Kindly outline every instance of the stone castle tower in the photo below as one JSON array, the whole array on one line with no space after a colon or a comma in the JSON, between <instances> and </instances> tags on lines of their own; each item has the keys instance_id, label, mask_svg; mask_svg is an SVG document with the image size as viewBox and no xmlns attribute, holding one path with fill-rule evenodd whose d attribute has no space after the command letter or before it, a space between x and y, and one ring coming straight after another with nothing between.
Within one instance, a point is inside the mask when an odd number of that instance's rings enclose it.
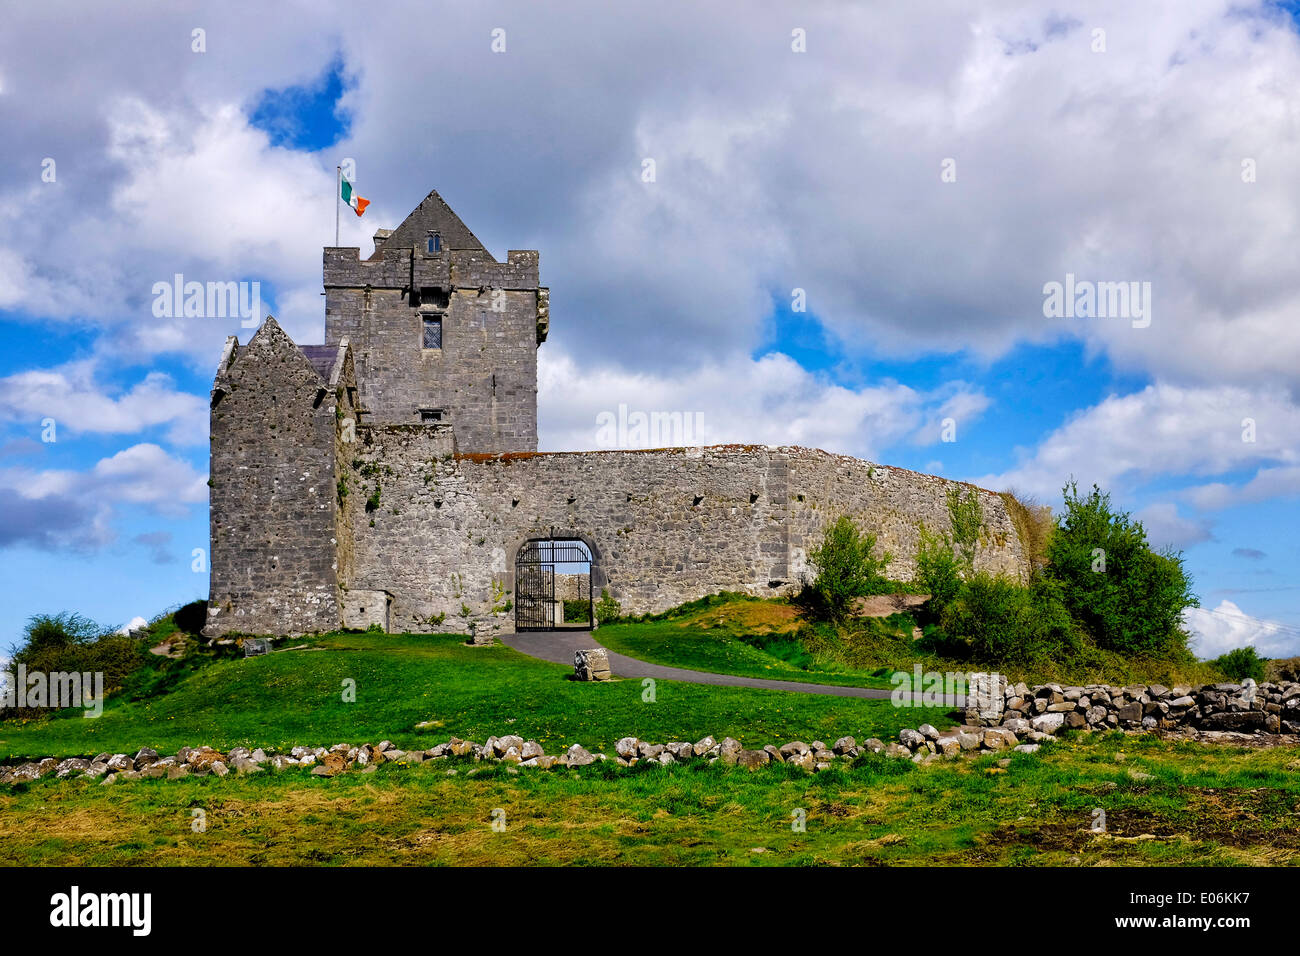
<instances>
[{"instance_id":1,"label":"stone castle tower","mask_svg":"<svg viewBox=\"0 0 1300 956\"><path fill-rule=\"evenodd\" d=\"M494 631L525 625L520 609L550 608L575 556L587 558L588 596L607 588L628 613L654 612L723 589L770 597L791 592L807 572L806 554L828 519L843 512L876 535L894 577L910 577L921 523L940 531L950 527L944 495L953 482L813 449L748 445L590 452L537 453L537 350L549 331L549 293L540 283L537 251L510 251L500 263L434 191L395 230L376 232L374 252L363 261L357 248L325 248L326 344L298 346L270 317L246 345L227 339L211 394L211 586L206 633L301 634L375 625L386 631L471 633L488 640ZM1016 531L1000 496L977 488L985 519L976 566L1022 576L1025 565Z\"/></svg>"},{"instance_id":2,"label":"stone castle tower","mask_svg":"<svg viewBox=\"0 0 1300 956\"><path fill-rule=\"evenodd\" d=\"M504 264L497 262L436 192L431 192L396 230L376 233L374 254L362 261L356 249L325 249L326 346L352 345L360 391L361 424L449 423L454 427L459 449L465 452L520 452L537 450L537 347L545 340L549 321L548 289L539 286L537 251L510 251Z\"/></svg>"}]
</instances>

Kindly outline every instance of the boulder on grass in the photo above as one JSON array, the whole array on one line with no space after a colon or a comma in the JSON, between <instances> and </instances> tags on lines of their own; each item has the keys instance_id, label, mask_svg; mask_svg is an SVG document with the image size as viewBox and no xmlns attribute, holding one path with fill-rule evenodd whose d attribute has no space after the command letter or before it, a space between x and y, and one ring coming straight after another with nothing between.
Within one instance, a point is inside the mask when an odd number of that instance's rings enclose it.
<instances>
[{"instance_id":1,"label":"boulder on grass","mask_svg":"<svg viewBox=\"0 0 1300 956\"><path fill-rule=\"evenodd\" d=\"M612 678L607 651L603 648L576 650L574 661L575 673L575 679L579 681L597 681L608 680Z\"/></svg>"}]
</instances>

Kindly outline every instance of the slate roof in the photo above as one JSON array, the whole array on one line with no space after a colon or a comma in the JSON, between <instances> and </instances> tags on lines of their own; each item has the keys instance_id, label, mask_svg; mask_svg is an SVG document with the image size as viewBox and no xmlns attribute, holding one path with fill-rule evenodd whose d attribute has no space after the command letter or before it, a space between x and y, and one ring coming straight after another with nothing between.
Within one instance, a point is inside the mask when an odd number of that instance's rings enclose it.
<instances>
[{"instance_id":1,"label":"slate roof","mask_svg":"<svg viewBox=\"0 0 1300 956\"><path fill-rule=\"evenodd\" d=\"M299 349L305 355L322 378L328 383L338 354L338 346L316 345L299 345Z\"/></svg>"}]
</instances>

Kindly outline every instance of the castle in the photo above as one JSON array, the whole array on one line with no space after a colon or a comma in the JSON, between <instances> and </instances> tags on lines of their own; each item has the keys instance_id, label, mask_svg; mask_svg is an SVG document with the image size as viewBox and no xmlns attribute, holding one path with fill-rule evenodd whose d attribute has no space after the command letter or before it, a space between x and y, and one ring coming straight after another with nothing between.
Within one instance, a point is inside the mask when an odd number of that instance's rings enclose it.
<instances>
[{"instance_id":1,"label":"castle","mask_svg":"<svg viewBox=\"0 0 1300 956\"><path fill-rule=\"evenodd\" d=\"M890 576L911 576L920 524L947 531L946 480L808 448L747 445L585 452L537 452L537 353L549 331L549 289L540 285L538 252L513 250L499 263L434 191L394 230L378 230L368 259L356 248L324 248L325 345L296 345L270 316L245 346L228 337L211 392L211 587L206 634L299 634L375 626L391 632L457 632L485 641L500 630L591 624L590 616L559 597L563 590L589 602L606 588L628 613L655 612L723 589L770 597L790 593L808 573L806 554L829 519L847 513L891 554ZM1020 576L1025 568L1020 543L1001 496L977 488L985 519L975 566Z\"/></svg>"}]
</instances>

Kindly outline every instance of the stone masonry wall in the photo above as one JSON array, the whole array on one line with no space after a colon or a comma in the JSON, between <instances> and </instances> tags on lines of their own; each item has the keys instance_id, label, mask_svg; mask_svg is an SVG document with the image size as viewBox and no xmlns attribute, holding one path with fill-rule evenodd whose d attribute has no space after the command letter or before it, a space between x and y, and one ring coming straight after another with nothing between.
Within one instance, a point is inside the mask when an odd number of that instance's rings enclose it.
<instances>
[{"instance_id":1,"label":"stone masonry wall","mask_svg":"<svg viewBox=\"0 0 1300 956\"><path fill-rule=\"evenodd\" d=\"M556 573L555 578L555 596L557 600L585 600L589 595L589 580L587 575L579 574L570 574Z\"/></svg>"},{"instance_id":2,"label":"stone masonry wall","mask_svg":"<svg viewBox=\"0 0 1300 956\"><path fill-rule=\"evenodd\" d=\"M365 423L419 423L421 409L442 409L455 428L461 449L470 452L535 451L537 446L536 403L537 344L545 337L547 297L539 287L537 253L512 250L506 263L497 263L484 250L448 250L428 255L418 246L405 249L384 248L380 259L361 260L357 248L325 249L326 345L334 345L347 337L355 353ZM425 314L442 317L442 348L423 348L422 327Z\"/></svg>"},{"instance_id":3,"label":"stone masonry wall","mask_svg":"<svg viewBox=\"0 0 1300 956\"><path fill-rule=\"evenodd\" d=\"M951 523L946 501L947 491L960 484L943 478L817 450L798 448L790 450L789 545L793 574L809 573L805 552L819 542L824 525L840 513L848 514L864 529L877 535L877 553L888 552L892 558L886 574L895 580L909 580L913 576L921 521L932 531L951 532ZM961 495L974 488L982 506L984 521L975 561L976 569L1024 578L1025 562L1016 531L999 494L961 483Z\"/></svg>"},{"instance_id":4,"label":"stone masonry wall","mask_svg":"<svg viewBox=\"0 0 1300 956\"><path fill-rule=\"evenodd\" d=\"M373 476L363 493L380 486L380 505L356 524L356 571L345 587L392 593L391 626L394 631L477 631L480 635L513 625L504 603L514 597L514 561L520 545L533 537L580 538L592 549L592 592L607 587L629 613L656 612L725 588L764 597L792 593L809 570L805 554L826 521L843 511L850 514L892 554L891 575L912 576L917 522L947 531L946 480L807 449L749 446L493 456L450 454L419 428L362 428L352 469ZM1019 576L1024 565L1019 544L999 496L980 490L988 527L976 566Z\"/></svg>"},{"instance_id":5,"label":"stone masonry wall","mask_svg":"<svg viewBox=\"0 0 1300 956\"><path fill-rule=\"evenodd\" d=\"M338 627L336 514L337 398L306 358L274 321L269 319L247 346L239 349L229 342L214 386L211 411L210 552L211 588L207 633L306 633Z\"/></svg>"}]
</instances>

